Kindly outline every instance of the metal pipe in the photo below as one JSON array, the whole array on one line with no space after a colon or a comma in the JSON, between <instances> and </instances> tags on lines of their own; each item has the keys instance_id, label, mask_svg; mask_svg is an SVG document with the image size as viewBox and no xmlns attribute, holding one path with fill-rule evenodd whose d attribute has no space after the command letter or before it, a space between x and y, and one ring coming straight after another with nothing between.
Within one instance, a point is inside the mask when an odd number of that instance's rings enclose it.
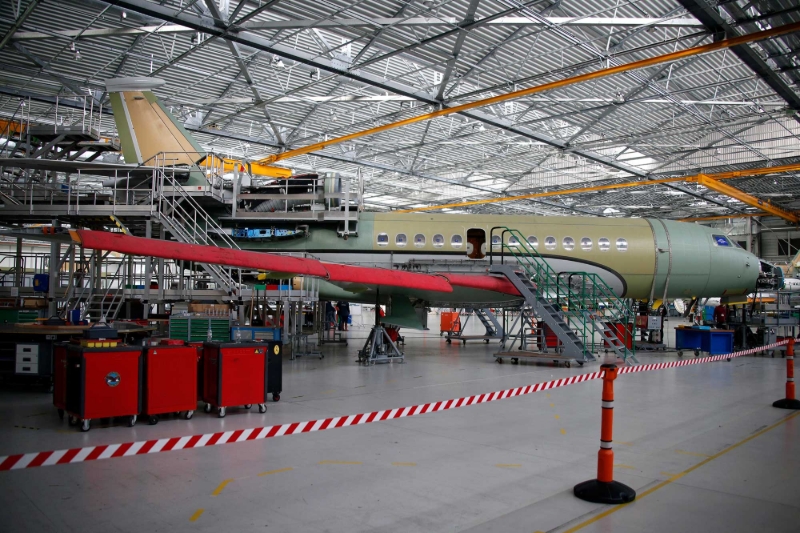
<instances>
[{"instance_id":1,"label":"metal pipe","mask_svg":"<svg viewBox=\"0 0 800 533\"><path fill-rule=\"evenodd\" d=\"M253 164L265 165L326 148L333 145L419 122L494 104L578 83L685 58L794 32L800 30L800 22L763 31L722 40L716 42L637 61L527 88L496 96L444 109L346 135L307 146L271 155Z\"/></svg>"}]
</instances>

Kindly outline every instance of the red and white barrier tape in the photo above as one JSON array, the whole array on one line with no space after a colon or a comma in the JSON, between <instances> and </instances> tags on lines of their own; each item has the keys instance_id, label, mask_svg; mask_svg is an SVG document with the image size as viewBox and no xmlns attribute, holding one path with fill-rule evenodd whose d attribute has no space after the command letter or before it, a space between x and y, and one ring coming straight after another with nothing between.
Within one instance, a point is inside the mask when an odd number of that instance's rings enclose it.
<instances>
[{"instance_id":1,"label":"red and white barrier tape","mask_svg":"<svg viewBox=\"0 0 800 533\"><path fill-rule=\"evenodd\" d=\"M590 373L499 391L450 400L366 413L271 426L205 434L59 450L0 456L0 471L22 469L132 456L235 443L364 424L437 412L510 398L602 378L603 370ZM670 362L619 368L619 373L641 372L717 361L750 354L784 345L788 340L755 349L729 354Z\"/></svg>"}]
</instances>

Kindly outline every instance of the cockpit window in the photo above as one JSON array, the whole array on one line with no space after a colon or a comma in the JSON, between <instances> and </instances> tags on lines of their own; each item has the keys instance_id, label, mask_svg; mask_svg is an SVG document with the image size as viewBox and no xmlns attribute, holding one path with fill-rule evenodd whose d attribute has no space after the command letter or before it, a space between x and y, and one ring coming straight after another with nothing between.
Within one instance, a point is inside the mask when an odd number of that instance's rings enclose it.
<instances>
[{"instance_id":1,"label":"cockpit window","mask_svg":"<svg viewBox=\"0 0 800 533\"><path fill-rule=\"evenodd\" d=\"M717 246L725 246L727 247L731 246L731 243L726 236L722 235L713 235L713 238Z\"/></svg>"}]
</instances>

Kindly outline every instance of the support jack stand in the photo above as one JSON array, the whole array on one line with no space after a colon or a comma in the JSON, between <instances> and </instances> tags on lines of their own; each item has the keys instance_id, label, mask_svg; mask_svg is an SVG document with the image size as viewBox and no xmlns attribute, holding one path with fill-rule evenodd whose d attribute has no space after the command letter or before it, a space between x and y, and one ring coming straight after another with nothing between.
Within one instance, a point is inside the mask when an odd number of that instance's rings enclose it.
<instances>
[{"instance_id":1,"label":"support jack stand","mask_svg":"<svg viewBox=\"0 0 800 533\"><path fill-rule=\"evenodd\" d=\"M400 351L395 343L391 339L385 329L382 325L375 325L371 330L363 349L358 352L358 357L357 362L368 365L369 364L386 363L394 361L404 362L404 354Z\"/></svg>"}]
</instances>

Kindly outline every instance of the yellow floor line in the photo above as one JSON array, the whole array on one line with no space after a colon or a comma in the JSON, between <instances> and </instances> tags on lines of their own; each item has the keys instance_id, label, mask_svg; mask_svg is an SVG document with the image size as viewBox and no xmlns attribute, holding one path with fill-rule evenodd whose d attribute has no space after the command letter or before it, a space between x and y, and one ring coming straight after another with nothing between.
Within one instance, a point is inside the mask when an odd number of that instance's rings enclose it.
<instances>
[{"instance_id":1,"label":"yellow floor line","mask_svg":"<svg viewBox=\"0 0 800 533\"><path fill-rule=\"evenodd\" d=\"M681 478L695 470L724 455L744 444L783 424L799 415L800 411L788 416L776 423L724 449L716 454L709 456L702 461L680 473L676 474L652 487L638 494L633 502L622 504L612 507L590 519L562 532L563 533L573 533L616 512L637 501L638 501L659 489Z\"/></svg>"},{"instance_id":2,"label":"yellow floor line","mask_svg":"<svg viewBox=\"0 0 800 533\"><path fill-rule=\"evenodd\" d=\"M521 464L497 464L493 466L504 468L518 468L522 466Z\"/></svg>"},{"instance_id":3,"label":"yellow floor line","mask_svg":"<svg viewBox=\"0 0 800 533\"><path fill-rule=\"evenodd\" d=\"M218 496L224 489L227 485L233 481L235 481L232 479L226 479L212 492L212 496Z\"/></svg>"},{"instance_id":4,"label":"yellow floor line","mask_svg":"<svg viewBox=\"0 0 800 533\"><path fill-rule=\"evenodd\" d=\"M264 476L279 473L285 472L293 470L293 468L292 467L288 467L286 468L263 472L258 474L258 476Z\"/></svg>"},{"instance_id":5,"label":"yellow floor line","mask_svg":"<svg viewBox=\"0 0 800 533\"><path fill-rule=\"evenodd\" d=\"M392 462L391 464L394 466L417 466L417 463L413 462Z\"/></svg>"},{"instance_id":6,"label":"yellow floor line","mask_svg":"<svg viewBox=\"0 0 800 533\"><path fill-rule=\"evenodd\" d=\"M614 468L634 469L636 468L633 466L622 464L613 464Z\"/></svg>"},{"instance_id":7,"label":"yellow floor line","mask_svg":"<svg viewBox=\"0 0 800 533\"><path fill-rule=\"evenodd\" d=\"M614 441L615 444L620 444L630 446L634 445L633 444L632 442L620 441Z\"/></svg>"},{"instance_id":8,"label":"yellow floor line","mask_svg":"<svg viewBox=\"0 0 800 533\"><path fill-rule=\"evenodd\" d=\"M675 452L680 454L693 456L706 458L711 457L710 455L682 450L675 450Z\"/></svg>"},{"instance_id":9,"label":"yellow floor line","mask_svg":"<svg viewBox=\"0 0 800 533\"><path fill-rule=\"evenodd\" d=\"M342 465L359 465L363 464L362 462L358 461L345 461L327 460L323 460L318 463L318 464L323 465L329 464Z\"/></svg>"},{"instance_id":10,"label":"yellow floor line","mask_svg":"<svg viewBox=\"0 0 800 533\"><path fill-rule=\"evenodd\" d=\"M566 431L564 428L561 428L560 431L562 435L566 435L567 432Z\"/></svg>"},{"instance_id":11,"label":"yellow floor line","mask_svg":"<svg viewBox=\"0 0 800 533\"><path fill-rule=\"evenodd\" d=\"M560 415L556 414L555 413L554 418L557 419L555 420L560 419Z\"/></svg>"},{"instance_id":12,"label":"yellow floor line","mask_svg":"<svg viewBox=\"0 0 800 533\"><path fill-rule=\"evenodd\" d=\"M554 403L550 403L550 407L555 407L555 404Z\"/></svg>"},{"instance_id":13,"label":"yellow floor line","mask_svg":"<svg viewBox=\"0 0 800 533\"><path fill-rule=\"evenodd\" d=\"M190 522L194 522L204 513L204 509L201 508L196 511L195 512L189 519Z\"/></svg>"}]
</instances>

